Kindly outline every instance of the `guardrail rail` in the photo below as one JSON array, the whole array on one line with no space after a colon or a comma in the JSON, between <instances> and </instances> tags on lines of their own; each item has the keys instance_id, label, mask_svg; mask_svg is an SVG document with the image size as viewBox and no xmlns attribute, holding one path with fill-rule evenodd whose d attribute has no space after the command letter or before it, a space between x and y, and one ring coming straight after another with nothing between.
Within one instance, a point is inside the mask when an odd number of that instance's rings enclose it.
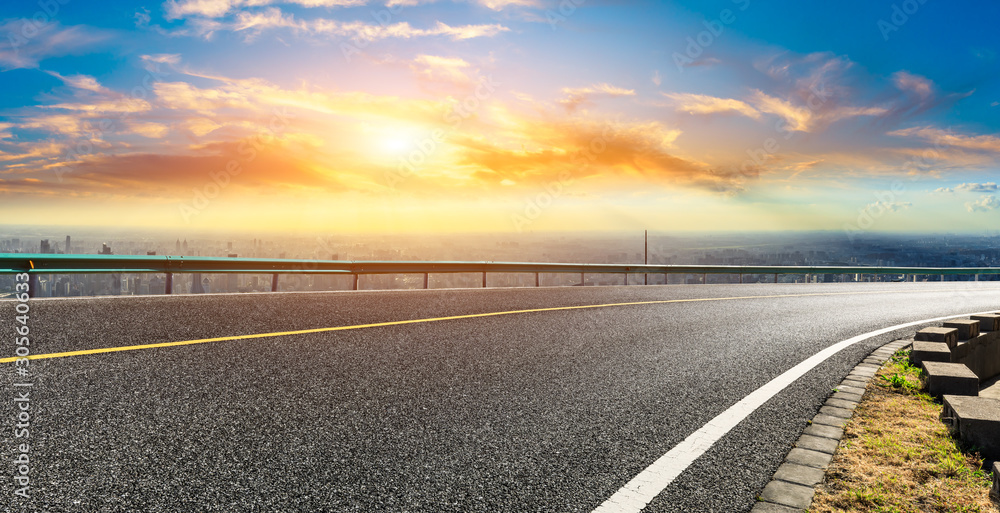
<instances>
[{"instance_id":1,"label":"guardrail rail","mask_svg":"<svg viewBox=\"0 0 1000 513\"><path fill-rule=\"evenodd\" d=\"M482 286L487 287L487 273L534 273L536 286L540 286L540 273L580 274L582 284L587 274L624 274L627 285L629 275L670 274L702 275L705 283L709 274L739 275L741 284L745 275L773 275L776 283L779 275L850 274L879 275L898 275L904 277L924 275L944 276L963 275L969 276L1000 275L1000 268L936 267L808 266L665 265L509 262L411 261L351 261L174 256L23 254L0 254L0 274L29 273L31 286L28 293L34 295L37 285L37 277L42 274L138 273L165 273L165 294L172 294L172 276L177 273L272 274L272 291L278 291L278 277L282 274L353 275L353 288L357 290L360 275L369 274L424 274L423 286L428 288L429 274L482 273Z\"/></svg>"}]
</instances>

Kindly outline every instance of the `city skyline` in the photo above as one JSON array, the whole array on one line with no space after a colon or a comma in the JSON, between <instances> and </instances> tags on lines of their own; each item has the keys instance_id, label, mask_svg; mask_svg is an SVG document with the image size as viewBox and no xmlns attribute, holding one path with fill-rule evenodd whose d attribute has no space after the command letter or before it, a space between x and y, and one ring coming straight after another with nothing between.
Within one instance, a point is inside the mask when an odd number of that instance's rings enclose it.
<instances>
[{"instance_id":1,"label":"city skyline","mask_svg":"<svg viewBox=\"0 0 1000 513\"><path fill-rule=\"evenodd\" d=\"M0 81L7 93L0 103L0 212L7 224L326 233L661 231L680 232L782 231L879 232L983 232L997 226L1000 87L995 72L1000 43L991 26L1000 6L973 2L847 2L835 8L743 0L617 4L571 0L471 0L463 2L408 0L170 0L155 3L113 2L96 11L73 1L5 7L0 22Z\"/></svg>"}]
</instances>

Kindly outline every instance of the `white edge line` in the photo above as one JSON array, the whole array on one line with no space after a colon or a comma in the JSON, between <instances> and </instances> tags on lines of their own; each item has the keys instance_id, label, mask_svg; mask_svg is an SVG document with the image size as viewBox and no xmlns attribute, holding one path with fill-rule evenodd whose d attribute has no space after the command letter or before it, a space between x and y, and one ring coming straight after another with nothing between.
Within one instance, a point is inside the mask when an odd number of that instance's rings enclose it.
<instances>
[{"instance_id":1,"label":"white edge line","mask_svg":"<svg viewBox=\"0 0 1000 513\"><path fill-rule=\"evenodd\" d=\"M881 329L853 337L830 346L801 362L751 393L717 416L658 459L625 485L592 512L594 513L638 513L697 459L706 452L719 440L761 406L802 376L840 351L865 340L903 328L960 317L995 313L996 309L983 312L954 315L910 322Z\"/></svg>"}]
</instances>

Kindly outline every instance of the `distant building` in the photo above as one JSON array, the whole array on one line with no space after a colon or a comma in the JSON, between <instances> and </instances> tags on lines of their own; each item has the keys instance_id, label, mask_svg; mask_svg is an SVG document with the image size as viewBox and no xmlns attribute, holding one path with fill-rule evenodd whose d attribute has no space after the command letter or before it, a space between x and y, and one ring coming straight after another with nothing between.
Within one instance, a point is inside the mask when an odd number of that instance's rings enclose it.
<instances>
[{"instance_id":1,"label":"distant building","mask_svg":"<svg viewBox=\"0 0 1000 513\"><path fill-rule=\"evenodd\" d=\"M72 254L71 247L71 237L67 234L65 241L65 253L68 254Z\"/></svg>"},{"instance_id":2,"label":"distant building","mask_svg":"<svg viewBox=\"0 0 1000 513\"><path fill-rule=\"evenodd\" d=\"M105 255L109 255L113 254L111 249L106 243L102 243L102 248L99 254Z\"/></svg>"},{"instance_id":3,"label":"distant building","mask_svg":"<svg viewBox=\"0 0 1000 513\"><path fill-rule=\"evenodd\" d=\"M200 274L198 273L192 274L191 294L202 294L206 292L206 290Z\"/></svg>"},{"instance_id":4,"label":"distant building","mask_svg":"<svg viewBox=\"0 0 1000 513\"><path fill-rule=\"evenodd\" d=\"M51 254L52 252L52 248L51 248L49 240L45 239L46 240L41 240L40 245L40 253L45 254Z\"/></svg>"},{"instance_id":5,"label":"distant building","mask_svg":"<svg viewBox=\"0 0 1000 513\"><path fill-rule=\"evenodd\" d=\"M148 294L165 294L165 280L159 276L155 276L149 280L148 289Z\"/></svg>"}]
</instances>

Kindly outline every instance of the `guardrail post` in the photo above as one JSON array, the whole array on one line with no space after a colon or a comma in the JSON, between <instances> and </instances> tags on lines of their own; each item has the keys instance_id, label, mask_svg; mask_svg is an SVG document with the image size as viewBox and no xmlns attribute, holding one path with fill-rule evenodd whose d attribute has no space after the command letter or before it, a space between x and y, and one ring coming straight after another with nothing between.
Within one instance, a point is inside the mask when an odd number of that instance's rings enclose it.
<instances>
[{"instance_id":1,"label":"guardrail post","mask_svg":"<svg viewBox=\"0 0 1000 513\"><path fill-rule=\"evenodd\" d=\"M669 274L668 273L664 273L664 285L668 284L668 278Z\"/></svg>"},{"instance_id":2,"label":"guardrail post","mask_svg":"<svg viewBox=\"0 0 1000 513\"><path fill-rule=\"evenodd\" d=\"M580 276L581 278L581 284L579 285L584 286L585 284L585 273L581 272Z\"/></svg>"},{"instance_id":3,"label":"guardrail post","mask_svg":"<svg viewBox=\"0 0 1000 513\"><path fill-rule=\"evenodd\" d=\"M624 282L625 286L628 286L628 273L624 273Z\"/></svg>"},{"instance_id":4,"label":"guardrail post","mask_svg":"<svg viewBox=\"0 0 1000 513\"><path fill-rule=\"evenodd\" d=\"M165 273L165 294L168 295L172 294L173 284L173 273Z\"/></svg>"},{"instance_id":5,"label":"guardrail post","mask_svg":"<svg viewBox=\"0 0 1000 513\"><path fill-rule=\"evenodd\" d=\"M34 274L29 274L28 289L28 294L29 298L34 298L37 294L39 285L38 280L38 275Z\"/></svg>"},{"instance_id":6,"label":"guardrail post","mask_svg":"<svg viewBox=\"0 0 1000 513\"><path fill-rule=\"evenodd\" d=\"M485 288L487 287L487 273L484 271L482 274L482 287Z\"/></svg>"},{"instance_id":7,"label":"guardrail post","mask_svg":"<svg viewBox=\"0 0 1000 513\"><path fill-rule=\"evenodd\" d=\"M707 284L707 273L703 273L703 284Z\"/></svg>"},{"instance_id":8,"label":"guardrail post","mask_svg":"<svg viewBox=\"0 0 1000 513\"><path fill-rule=\"evenodd\" d=\"M424 273L423 278L423 288L428 290L429 286L429 273Z\"/></svg>"},{"instance_id":9,"label":"guardrail post","mask_svg":"<svg viewBox=\"0 0 1000 513\"><path fill-rule=\"evenodd\" d=\"M355 273L354 275L353 273L353 283L352 290L358 290L359 288L359 274Z\"/></svg>"},{"instance_id":10,"label":"guardrail post","mask_svg":"<svg viewBox=\"0 0 1000 513\"><path fill-rule=\"evenodd\" d=\"M276 273L272 274L271 292L277 292L278 290L278 285L279 275Z\"/></svg>"},{"instance_id":11,"label":"guardrail post","mask_svg":"<svg viewBox=\"0 0 1000 513\"><path fill-rule=\"evenodd\" d=\"M777 284L778 282L778 273L775 273L774 276L774 283Z\"/></svg>"},{"instance_id":12,"label":"guardrail post","mask_svg":"<svg viewBox=\"0 0 1000 513\"><path fill-rule=\"evenodd\" d=\"M535 275L535 287L539 287L540 285L540 273L536 272Z\"/></svg>"},{"instance_id":13,"label":"guardrail post","mask_svg":"<svg viewBox=\"0 0 1000 513\"><path fill-rule=\"evenodd\" d=\"M741 273L740 272L739 279L739 283L742 284L744 283L744 275Z\"/></svg>"}]
</instances>

